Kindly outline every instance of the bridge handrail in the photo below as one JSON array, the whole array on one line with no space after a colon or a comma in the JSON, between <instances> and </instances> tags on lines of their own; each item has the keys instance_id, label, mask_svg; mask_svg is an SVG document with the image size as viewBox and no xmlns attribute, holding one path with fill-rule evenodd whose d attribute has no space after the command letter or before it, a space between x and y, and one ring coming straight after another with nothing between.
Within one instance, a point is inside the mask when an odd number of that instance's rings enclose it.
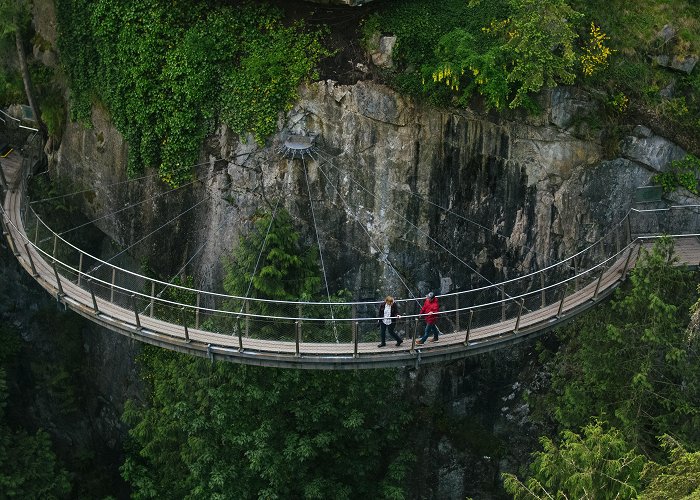
<instances>
[{"instance_id":1,"label":"bridge handrail","mask_svg":"<svg viewBox=\"0 0 700 500\"><path fill-rule=\"evenodd\" d=\"M30 205L27 205L25 196L23 196L22 217L26 227L27 207L36 220L37 224L41 223L54 237L80 254L86 256L107 267L146 282L211 297L235 301L266 303L293 306L376 306L379 301L328 302L300 301L290 301L237 296L197 289L169 283L122 268L89 254L68 241L48 226ZM311 320L326 321L331 318L309 318L301 316L273 316L231 311L171 301L101 280L89 274L94 271L85 272L55 259L33 242L7 217L8 221L23 238L39 252L79 275L106 285L114 289L127 292L163 304L219 313L241 317L253 317L267 319ZM700 208L700 205L678 205L655 209L630 209L607 233L584 249L556 263L539 270L507 280L482 287L439 295L438 297L464 296L468 294L486 291L490 289L502 290L505 285L523 281L569 262L594 248L628 219L631 213L665 212L676 209L686 209ZM531 290L516 296L509 296L500 300L468 307L451 309L442 313L474 310L479 307L516 301L520 298L542 292L577 278L598 268L619 253L571 277L560 281L552 285ZM29 170L23 169L21 183L21 188L24 194ZM379 318L334 318L341 321L375 320ZM420 317L419 314L406 314L401 317L410 318ZM397 302L412 302L417 299L398 299Z\"/></svg>"},{"instance_id":2,"label":"bridge handrail","mask_svg":"<svg viewBox=\"0 0 700 500\"><path fill-rule=\"evenodd\" d=\"M65 244L102 265L112 268L136 278L151 282L163 287L168 287L187 292L202 294L206 296L228 300L245 301L295 306L302 305L337 306L368 306L377 304L381 301L350 301L346 302L296 301L281 300L239 296L198 289L170 283L125 269L92 255L75 246L50 228L35 211L32 206L28 206L34 217L55 237L59 239ZM492 289L498 290L507 285L525 280L531 277L563 265L591 250L613 232L616 228L624 223L630 212L629 210L623 218L618 222L606 233L593 243L576 253L544 268L513 278L484 286L456 292L452 292L438 295L439 298L449 297L457 295L461 297ZM415 302L416 298L408 298L404 299L396 299L396 303L406 303ZM507 301L512 301L513 297L509 297Z\"/></svg>"},{"instance_id":3,"label":"bridge handrail","mask_svg":"<svg viewBox=\"0 0 700 500\"><path fill-rule=\"evenodd\" d=\"M277 316L258 314L252 314L222 309L216 309L173 301L149 295L139 291L117 285L90 275L56 258L31 241L24 232L20 231L8 217L9 222L24 241L39 253L45 256L48 261L54 261L78 275L106 286L123 292L127 295L132 295L173 307L182 308L243 318L248 318L314 322L325 322L329 321L346 322L353 322L376 321L384 317L363 317L345 318L341 317L329 318L315 318L299 316ZM593 266L582 271L577 274L541 288L528 291L519 295L495 301L459 308L440 311L439 315L446 315L451 313L466 312L491 307L541 293L543 291L561 287L561 285L574 281L583 276L590 273L612 261L637 244L636 238L619 251ZM420 318L421 314L403 314L402 318L407 319ZM311 303L318 305L331 305L331 303ZM71 247L80 252L81 250L71 244ZM146 278L141 275L135 274L138 278ZM345 306L352 303L340 303ZM4 215L4 207L1 207Z\"/></svg>"}]
</instances>

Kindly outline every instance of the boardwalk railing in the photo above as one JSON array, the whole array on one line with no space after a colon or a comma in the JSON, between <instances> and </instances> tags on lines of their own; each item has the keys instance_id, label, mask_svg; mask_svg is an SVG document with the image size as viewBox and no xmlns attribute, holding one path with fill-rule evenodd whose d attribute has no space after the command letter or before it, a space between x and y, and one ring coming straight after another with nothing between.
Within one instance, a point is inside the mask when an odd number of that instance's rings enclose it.
<instances>
[{"instance_id":1,"label":"boardwalk railing","mask_svg":"<svg viewBox=\"0 0 700 500\"><path fill-rule=\"evenodd\" d=\"M396 329L406 340L400 349L377 349L377 302L322 302L265 300L223 294L176 285L136 273L82 251L47 225L28 203L25 195L29 168L23 168L14 195L8 191L2 212L4 230L12 247L27 270L63 301L85 315L99 318L106 327L148 340L148 334L158 335L160 345L173 344L186 351L181 342L203 344L207 355L219 354L224 358L280 366L303 366L305 360L315 358L316 367L347 367L408 364L418 356L415 341L423 326L418 313L420 305L415 299L396 299L402 316ZM656 210L631 210L602 237L575 254L542 269L498 283L438 296L441 308L438 325L443 335L439 344L421 349L425 358L444 359L461 356L478 345L547 329L569 315L608 293L623 279L636 258L641 236L652 238L665 233L681 237L697 237L700 224L700 206L682 206ZM242 353L257 354L253 362ZM272 354L269 362L261 355Z\"/></svg>"}]
</instances>

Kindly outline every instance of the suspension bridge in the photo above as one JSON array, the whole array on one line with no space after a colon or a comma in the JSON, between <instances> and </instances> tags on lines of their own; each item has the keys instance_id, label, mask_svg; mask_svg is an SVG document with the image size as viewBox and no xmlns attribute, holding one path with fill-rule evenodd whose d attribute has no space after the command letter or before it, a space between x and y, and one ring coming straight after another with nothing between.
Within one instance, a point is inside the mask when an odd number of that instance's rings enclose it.
<instances>
[{"instance_id":1,"label":"suspension bridge","mask_svg":"<svg viewBox=\"0 0 700 500\"><path fill-rule=\"evenodd\" d=\"M632 209L602 237L581 251L541 269L505 281L438 296L440 311L437 322L441 334L438 342L418 345L423 326L418 298L396 299L401 315L396 329L403 337L402 345L378 347L378 302L332 302L329 291L327 300L318 302L269 300L229 295L177 285L137 273L83 251L46 223L28 200L27 185L34 164L40 159L41 141L35 134L23 148L1 159L2 231L8 246L26 271L62 304L96 324L133 339L188 354L253 365L315 369L347 369L410 366L459 358L506 347L530 339L574 318L610 295L625 279L645 246L649 247L663 234L674 238L678 263L696 267L700 261L700 205L687 205L645 210ZM313 144L307 138L285 143L287 152L302 159ZM166 297L187 297L180 301Z\"/></svg>"}]
</instances>

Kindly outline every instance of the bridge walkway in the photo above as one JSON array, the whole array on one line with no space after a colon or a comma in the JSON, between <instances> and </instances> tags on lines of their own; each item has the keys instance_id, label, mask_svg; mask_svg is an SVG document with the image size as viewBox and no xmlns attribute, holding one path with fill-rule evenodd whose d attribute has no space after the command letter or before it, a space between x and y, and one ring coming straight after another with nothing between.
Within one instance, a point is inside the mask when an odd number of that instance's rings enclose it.
<instances>
[{"instance_id":1,"label":"bridge walkway","mask_svg":"<svg viewBox=\"0 0 700 500\"><path fill-rule=\"evenodd\" d=\"M93 293L90 274L63 263L42 249L29 237L25 222L29 209L26 203L26 166L17 152L2 160L2 169L7 187L3 207L3 232L23 268L45 289L64 305L99 325L136 340L195 355L255 365L320 369L350 369L416 365L420 363L455 359L512 345L543 333L577 316L610 295L622 282L638 257L641 246L652 246L654 237L634 239L600 263L576 275L508 299L515 302L517 313L505 314L505 303L475 304L459 309L443 311L442 315L457 314L464 318L461 327L441 335L439 342L419 346L415 345L416 333L422 325L416 315L400 320L408 322L405 330L413 334L399 348L389 344L380 350L374 337L371 342L361 341L355 331L350 342L309 342L299 333L290 332L290 340L262 339L239 330L237 334L225 334L187 326L187 320L177 323L156 318L142 312L138 306L129 307L112 299ZM696 234L676 235L676 254L681 264L697 265L700 261L700 243ZM503 308L502 320L484 325L470 325L475 310L484 306ZM524 307L526 301L542 295L541 306L535 309ZM120 290L122 295L131 293L135 305L137 290ZM560 299L545 301L545 295L559 294ZM57 237L54 232L54 256Z\"/></svg>"}]
</instances>

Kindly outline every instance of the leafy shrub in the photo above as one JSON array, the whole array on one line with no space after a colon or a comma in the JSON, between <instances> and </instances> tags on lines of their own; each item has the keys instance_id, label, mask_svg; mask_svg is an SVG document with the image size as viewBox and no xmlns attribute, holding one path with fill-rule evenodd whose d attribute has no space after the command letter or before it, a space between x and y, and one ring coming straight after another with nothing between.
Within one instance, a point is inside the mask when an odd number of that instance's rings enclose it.
<instances>
[{"instance_id":1,"label":"leafy shrub","mask_svg":"<svg viewBox=\"0 0 700 500\"><path fill-rule=\"evenodd\" d=\"M123 134L129 145L129 173L134 174L146 167L157 167L163 180L171 186L179 185L189 180L203 140L214 126L218 110L223 108L223 117L238 134L253 133L260 143L274 129L278 112L284 110L295 97L297 87L326 52L322 49L317 32L305 32L299 24L289 27L282 26L280 12L270 7L247 4L211 8L203 2L152 0L131 0L120 2L105 0L57 0L57 15L59 26L59 45L63 64L71 85L71 118L89 122L92 103L97 99L105 103L118 130Z\"/></svg>"},{"instance_id":2,"label":"leafy shrub","mask_svg":"<svg viewBox=\"0 0 700 500\"><path fill-rule=\"evenodd\" d=\"M694 194L700 194L698 187L698 179L700 179L700 159L690 153L680 160L675 160L670 163L670 167L668 171L657 174L653 177L652 181L662 186L664 192L668 193L680 188L684 188Z\"/></svg>"}]
</instances>

